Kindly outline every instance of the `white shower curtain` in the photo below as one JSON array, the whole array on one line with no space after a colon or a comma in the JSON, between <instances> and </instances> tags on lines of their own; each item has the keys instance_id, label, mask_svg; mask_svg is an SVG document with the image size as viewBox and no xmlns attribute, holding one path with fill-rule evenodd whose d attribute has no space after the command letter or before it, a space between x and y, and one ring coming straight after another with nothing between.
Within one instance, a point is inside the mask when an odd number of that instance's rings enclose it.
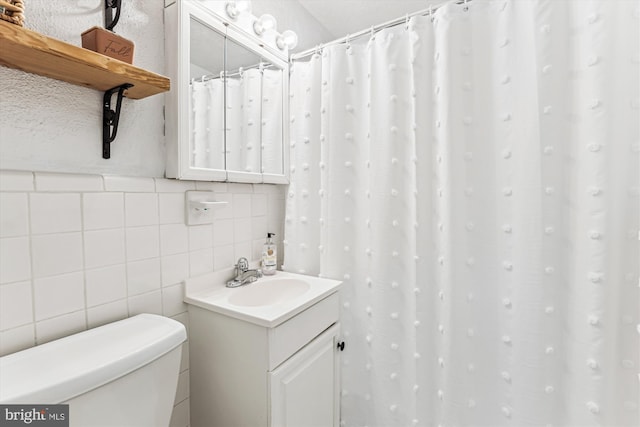
<instances>
[{"instance_id":1,"label":"white shower curtain","mask_svg":"<svg viewBox=\"0 0 640 427\"><path fill-rule=\"evenodd\" d=\"M273 142L282 140L283 131L282 110L282 69L253 68L235 72L225 79L219 78L192 80L190 84L190 119L191 165L198 168L224 169L241 172L282 174L283 170L283 157L281 145Z\"/></svg>"},{"instance_id":2,"label":"white shower curtain","mask_svg":"<svg viewBox=\"0 0 640 427\"><path fill-rule=\"evenodd\" d=\"M283 117L282 113L283 109L283 73L282 69L276 68L267 68L263 70L262 89L262 173L281 174L284 172L282 145L283 135Z\"/></svg>"},{"instance_id":3,"label":"white shower curtain","mask_svg":"<svg viewBox=\"0 0 640 427\"><path fill-rule=\"evenodd\" d=\"M226 166L227 170L260 173L260 152L262 127L261 122L261 115L262 109L260 105L262 89L262 71L258 69L250 69L227 79L226 97L227 101L226 130L226 143L227 151Z\"/></svg>"},{"instance_id":4,"label":"white shower curtain","mask_svg":"<svg viewBox=\"0 0 640 427\"><path fill-rule=\"evenodd\" d=\"M467 5L448 4L434 14L379 32L371 40L361 39L324 48L320 54L294 63L291 78L291 178L286 213L285 270L342 279L342 322L346 348L342 356L342 422L347 426L630 426L639 424L639 278L639 27L640 10L638 1L505 1L474 0Z\"/></svg>"},{"instance_id":5,"label":"white shower curtain","mask_svg":"<svg viewBox=\"0 0 640 427\"><path fill-rule=\"evenodd\" d=\"M225 169L225 143L224 108L224 85L222 79L212 79L204 81L192 80L190 86L190 127L191 131L190 136L190 164L196 168Z\"/></svg>"}]
</instances>

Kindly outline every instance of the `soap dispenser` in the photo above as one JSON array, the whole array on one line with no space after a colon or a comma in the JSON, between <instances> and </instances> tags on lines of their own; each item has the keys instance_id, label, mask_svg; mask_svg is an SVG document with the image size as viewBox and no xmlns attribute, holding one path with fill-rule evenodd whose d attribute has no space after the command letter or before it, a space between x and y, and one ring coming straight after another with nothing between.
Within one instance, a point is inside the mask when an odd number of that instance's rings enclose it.
<instances>
[{"instance_id":1,"label":"soap dispenser","mask_svg":"<svg viewBox=\"0 0 640 427\"><path fill-rule=\"evenodd\" d=\"M273 243L272 237L276 235L273 233L267 233L266 241L263 246L262 257L262 273L265 275L275 275L277 268L277 246Z\"/></svg>"}]
</instances>

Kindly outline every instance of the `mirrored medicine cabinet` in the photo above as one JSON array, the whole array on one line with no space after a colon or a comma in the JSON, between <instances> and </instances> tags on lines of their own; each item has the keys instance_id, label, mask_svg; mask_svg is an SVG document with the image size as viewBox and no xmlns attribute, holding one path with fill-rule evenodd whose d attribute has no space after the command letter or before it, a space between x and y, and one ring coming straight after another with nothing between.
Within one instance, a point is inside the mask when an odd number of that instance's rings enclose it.
<instances>
[{"instance_id":1,"label":"mirrored medicine cabinet","mask_svg":"<svg viewBox=\"0 0 640 427\"><path fill-rule=\"evenodd\" d=\"M168 95L165 109L167 152L167 177L189 180L221 181L254 183L288 183L288 130L286 126L289 72L286 54L263 46L258 39L226 22L199 2L179 0L165 7L165 53L167 72L172 81L172 88Z\"/></svg>"}]
</instances>

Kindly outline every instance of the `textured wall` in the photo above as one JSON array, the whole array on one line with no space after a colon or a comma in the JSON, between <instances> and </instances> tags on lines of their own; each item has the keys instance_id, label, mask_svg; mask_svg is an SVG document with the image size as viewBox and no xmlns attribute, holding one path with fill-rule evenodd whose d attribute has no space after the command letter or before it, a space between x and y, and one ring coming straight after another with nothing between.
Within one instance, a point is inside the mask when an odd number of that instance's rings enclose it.
<instances>
[{"instance_id":1,"label":"textured wall","mask_svg":"<svg viewBox=\"0 0 640 427\"><path fill-rule=\"evenodd\" d=\"M101 156L102 118L102 92L0 66L0 81L4 82L0 95L0 169L102 173L159 177L164 176L163 94L140 100L125 99L117 138L112 147L112 159L104 160ZM104 26L103 0L72 0L52 3L48 0L29 0L26 4L26 27L41 33L75 45L81 46L81 33L95 25ZM123 2L122 16L115 29L117 33L135 42L134 65L164 75L163 1L128 0Z\"/></svg>"}]
</instances>

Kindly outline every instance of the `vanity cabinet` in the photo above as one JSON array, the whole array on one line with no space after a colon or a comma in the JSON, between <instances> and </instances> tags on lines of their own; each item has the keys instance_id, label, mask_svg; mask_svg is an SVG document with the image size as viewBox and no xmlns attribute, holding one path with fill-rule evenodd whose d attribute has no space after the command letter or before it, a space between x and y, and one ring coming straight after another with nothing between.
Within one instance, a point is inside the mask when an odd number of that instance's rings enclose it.
<instances>
[{"instance_id":1,"label":"vanity cabinet","mask_svg":"<svg viewBox=\"0 0 640 427\"><path fill-rule=\"evenodd\" d=\"M173 82L171 91L167 94L165 112L166 134L167 178L194 180L284 184L288 183L289 156L288 131L284 118L288 117L289 77L288 52L271 48L256 36L240 29L231 21L214 12L208 1L178 0L165 6L165 53L166 69Z\"/></svg>"},{"instance_id":2,"label":"vanity cabinet","mask_svg":"<svg viewBox=\"0 0 640 427\"><path fill-rule=\"evenodd\" d=\"M270 426L337 426L336 376L337 366L336 362L337 326L322 334L293 356L269 374L271 405Z\"/></svg>"},{"instance_id":3,"label":"vanity cabinet","mask_svg":"<svg viewBox=\"0 0 640 427\"><path fill-rule=\"evenodd\" d=\"M338 348L339 322L339 293L333 293L301 312L274 327L265 326L189 304L190 345L191 423L193 427L225 426L278 427L327 427L339 425L339 352Z\"/></svg>"}]
</instances>

